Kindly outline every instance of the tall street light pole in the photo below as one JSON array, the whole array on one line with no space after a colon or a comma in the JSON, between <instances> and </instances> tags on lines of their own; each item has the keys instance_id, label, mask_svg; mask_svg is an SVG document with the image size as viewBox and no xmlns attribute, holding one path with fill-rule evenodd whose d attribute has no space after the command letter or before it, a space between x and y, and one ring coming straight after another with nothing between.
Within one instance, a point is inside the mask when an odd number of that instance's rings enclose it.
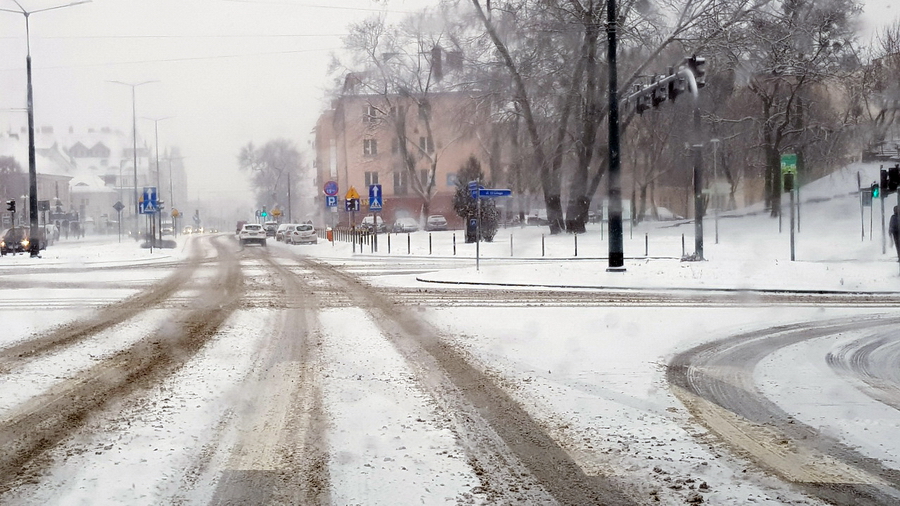
<instances>
[{"instance_id":1,"label":"tall street light pole","mask_svg":"<svg viewBox=\"0 0 900 506\"><path fill-rule=\"evenodd\" d=\"M73 6L90 2L92 0L83 0L62 5L41 9L26 11L17 0L13 0L19 8L18 10L0 8L0 11L15 13L24 15L26 28L26 46L27 50L26 61L27 87L27 115L29 139L29 197L28 201L31 245L31 257L38 256L40 249L40 237L38 223L38 205L35 146L34 139L34 120L32 74L32 61L30 51L30 33L29 18L31 14Z\"/></svg>"},{"instance_id":2,"label":"tall street light pole","mask_svg":"<svg viewBox=\"0 0 900 506\"><path fill-rule=\"evenodd\" d=\"M162 190L160 180L159 152L158 133L158 123L163 120L172 118L172 116L166 116L168 117L155 118L143 117L146 119L153 121L155 126L155 137L156 165L155 164L156 172L156 180L157 194L161 194ZM162 209L157 209L159 227L158 228L158 234L160 245L162 241L162 234L161 230L162 220Z\"/></svg>"},{"instance_id":3,"label":"tall street light pole","mask_svg":"<svg viewBox=\"0 0 900 506\"><path fill-rule=\"evenodd\" d=\"M153 80L136 83L128 83L120 81L107 81L109 82L123 85L131 87L132 93L133 138L133 174L134 178L133 185L134 213L134 227L133 231L135 240L139 240L139 202L137 186L137 165L136 142L136 113L135 88L142 85L157 82L159 80Z\"/></svg>"}]
</instances>

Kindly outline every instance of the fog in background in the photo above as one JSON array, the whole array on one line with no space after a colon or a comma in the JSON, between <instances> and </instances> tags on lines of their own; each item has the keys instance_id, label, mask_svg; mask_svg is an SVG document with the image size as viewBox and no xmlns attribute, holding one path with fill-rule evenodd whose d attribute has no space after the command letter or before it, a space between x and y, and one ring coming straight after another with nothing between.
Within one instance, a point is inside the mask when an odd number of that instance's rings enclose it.
<instances>
[{"instance_id":1,"label":"fog in background","mask_svg":"<svg viewBox=\"0 0 900 506\"><path fill-rule=\"evenodd\" d=\"M138 137L154 149L154 122L145 118L173 117L158 122L160 152L171 146L179 146L187 172L190 198L250 207L253 195L237 166L237 153L248 141L260 145L279 136L293 140L311 165L311 131L320 112L326 107L327 69L333 52L339 51L348 23L381 13L393 19L432 3L424 0L307 0L94 0L90 3L30 15L30 30L36 127L52 126L57 133L107 127L125 132L130 140L132 127L131 87L106 81L140 82L159 81L135 87ZM0 11L0 129L17 131L26 126L25 15ZM29 11L71 3L67 0L18 0ZM0 8L18 9L14 1L0 0Z\"/></svg>"},{"instance_id":2,"label":"fog in background","mask_svg":"<svg viewBox=\"0 0 900 506\"><path fill-rule=\"evenodd\" d=\"M95 0L91 3L31 15L30 26L36 127L53 126L56 132L67 132L70 125L78 131L109 126L130 135L132 124L131 88L106 81L140 82L159 81L136 87L137 136L153 148L154 123L142 117L173 117L158 123L160 152L173 145L180 148L188 172L189 198L220 203L234 209L253 205L245 176L238 171L236 157L240 147L251 141L258 145L279 137L292 139L311 164L311 133L318 115L328 104L325 91L330 85L327 69L332 53L340 51L347 24L381 13L393 21L427 6L436 7L439 0ZM19 130L26 125L25 18L20 14L0 12L0 130ZM868 26L862 40L871 38L873 25L895 21L899 8L891 6L893 0L869 0L861 20ZM19 0L27 11L68 4L67 0ZM13 0L0 0L0 8L17 9Z\"/></svg>"}]
</instances>

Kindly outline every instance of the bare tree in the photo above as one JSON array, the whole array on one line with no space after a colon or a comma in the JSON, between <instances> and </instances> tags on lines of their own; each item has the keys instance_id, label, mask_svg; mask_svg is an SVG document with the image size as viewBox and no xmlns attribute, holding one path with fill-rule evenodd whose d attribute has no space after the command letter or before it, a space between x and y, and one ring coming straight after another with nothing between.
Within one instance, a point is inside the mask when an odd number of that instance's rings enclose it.
<instances>
[{"instance_id":1,"label":"bare tree","mask_svg":"<svg viewBox=\"0 0 900 506\"><path fill-rule=\"evenodd\" d=\"M252 142L241 148L238 158L240 169L250 172L257 198L257 206L265 206L269 209L285 207L290 205L289 197L308 168L304 163L301 155L292 141L283 138L270 141L258 148L254 146Z\"/></svg>"}]
</instances>

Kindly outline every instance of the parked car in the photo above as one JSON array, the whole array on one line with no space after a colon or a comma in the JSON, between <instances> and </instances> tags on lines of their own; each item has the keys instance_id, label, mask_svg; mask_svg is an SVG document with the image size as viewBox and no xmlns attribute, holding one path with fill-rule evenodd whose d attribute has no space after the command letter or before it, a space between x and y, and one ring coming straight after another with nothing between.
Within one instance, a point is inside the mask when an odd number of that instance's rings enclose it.
<instances>
[{"instance_id":1,"label":"parked car","mask_svg":"<svg viewBox=\"0 0 900 506\"><path fill-rule=\"evenodd\" d=\"M285 241L286 242L293 245L298 244L316 244L318 237L314 226L310 224L295 224L297 225L292 225L286 230Z\"/></svg>"},{"instance_id":2,"label":"parked car","mask_svg":"<svg viewBox=\"0 0 900 506\"><path fill-rule=\"evenodd\" d=\"M14 227L7 230L0 239L0 255L6 255L9 253L14 253L27 252L31 251L31 244L30 227ZM46 245L45 241L40 241L40 249L45 249Z\"/></svg>"},{"instance_id":3,"label":"parked car","mask_svg":"<svg viewBox=\"0 0 900 506\"><path fill-rule=\"evenodd\" d=\"M274 238L280 242L285 240L285 236L287 229L296 225L297 224L282 224L277 227Z\"/></svg>"},{"instance_id":4,"label":"parked car","mask_svg":"<svg viewBox=\"0 0 900 506\"><path fill-rule=\"evenodd\" d=\"M397 233L414 232L419 229L417 221L414 218L407 217L403 218L400 218L396 220L392 228L393 233Z\"/></svg>"},{"instance_id":5,"label":"parked car","mask_svg":"<svg viewBox=\"0 0 900 506\"><path fill-rule=\"evenodd\" d=\"M245 224L238 235L240 243L242 247L250 243L256 243L266 247L267 234L262 225L258 224Z\"/></svg>"},{"instance_id":6,"label":"parked car","mask_svg":"<svg viewBox=\"0 0 900 506\"><path fill-rule=\"evenodd\" d=\"M448 225L447 221L443 215L431 215L426 219L425 230L428 231L440 231L447 230Z\"/></svg>"},{"instance_id":7,"label":"parked car","mask_svg":"<svg viewBox=\"0 0 900 506\"><path fill-rule=\"evenodd\" d=\"M365 230L370 231L375 230L375 225L376 223L374 215L369 215L364 217L361 223L360 227ZM382 217L378 215L377 220L377 232L386 232L387 229Z\"/></svg>"},{"instance_id":8,"label":"parked car","mask_svg":"<svg viewBox=\"0 0 900 506\"><path fill-rule=\"evenodd\" d=\"M278 222L274 221L268 221L263 224L263 227L268 237L275 237L278 226Z\"/></svg>"}]
</instances>

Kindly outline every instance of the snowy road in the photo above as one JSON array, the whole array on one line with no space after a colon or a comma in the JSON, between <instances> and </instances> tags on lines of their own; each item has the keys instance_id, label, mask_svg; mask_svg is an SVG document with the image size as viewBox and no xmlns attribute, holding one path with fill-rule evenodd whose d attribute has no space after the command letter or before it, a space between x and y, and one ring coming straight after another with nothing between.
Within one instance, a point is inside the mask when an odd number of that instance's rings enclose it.
<instances>
[{"instance_id":1,"label":"snowy road","mask_svg":"<svg viewBox=\"0 0 900 506\"><path fill-rule=\"evenodd\" d=\"M849 312L881 329L897 324L891 317L873 317L898 304L897 295L657 290L579 290L500 287L490 289L409 282L418 273L461 266L458 259L323 259L303 254L316 249L278 244L240 249L230 236L191 237L183 254L155 261L104 263L102 268L71 264L4 269L0 315L15 324L0 346L0 504L680 504L701 500L713 504L820 504L816 496L846 504L848 495L863 492L876 504L886 504L897 477L887 458L852 448L844 435L827 433L780 403L804 392L769 392L766 382L784 386L777 360L797 360L785 351L852 326L858 320L838 320ZM816 351L827 371L896 402L896 347L888 336L875 331ZM804 454L830 462L814 468L788 455L789 472L747 450L746 439L762 447L776 438L802 440L804 434L816 440ZM731 440L709 413L732 422L737 414L764 428L755 440L746 425L735 425L745 439ZM676 355L668 376L678 396L670 395L664 365ZM762 321L785 322L777 331L760 327ZM49 299L52 303L42 312L26 309Z\"/></svg>"}]
</instances>

